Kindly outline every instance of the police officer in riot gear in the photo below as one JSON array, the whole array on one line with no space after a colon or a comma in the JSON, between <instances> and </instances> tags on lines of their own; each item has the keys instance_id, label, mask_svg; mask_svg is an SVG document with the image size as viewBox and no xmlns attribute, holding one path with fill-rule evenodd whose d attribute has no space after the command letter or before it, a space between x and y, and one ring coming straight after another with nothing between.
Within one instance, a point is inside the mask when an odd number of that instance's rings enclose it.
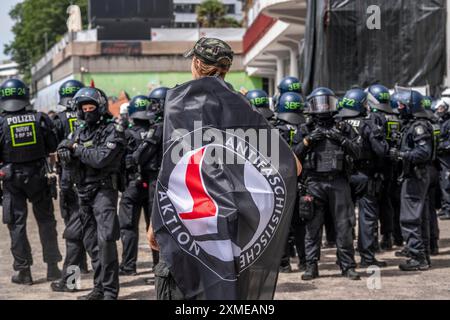
<instances>
[{"instance_id":1,"label":"police officer in riot gear","mask_svg":"<svg viewBox=\"0 0 450 320\"><path fill-rule=\"evenodd\" d=\"M384 261L379 261L375 258L378 224L380 195L383 181L382 176L383 161L389 152L389 146L385 139L384 131L384 127L376 125L374 121L367 116L367 94L361 89L350 89L345 95L340 104L342 108L336 116L352 126L357 135L357 140L361 147L361 151L359 157L354 160L354 166L355 172L351 178L351 185L359 210L359 216L358 249L361 259L360 267L367 267L373 265L381 267L387 266Z\"/></svg>"},{"instance_id":2,"label":"police officer in riot gear","mask_svg":"<svg viewBox=\"0 0 450 320\"><path fill-rule=\"evenodd\" d=\"M387 236L385 241L382 241L381 246L384 249L391 249L391 241L393 237L393 244L399 247L403 247L403 239L400 224L400 204L401 184L398 180L400 174L402 170L402 165L401 161L394 161L389 158L385 158L386 168L385 174L389 174L385 177L386 181L387 189L383 194L382 199L388 199L389 201L385 207L393 209L393 220L392 237ZM385 114L386 122L386 139L390 148L399 148L401 141L401 128L403 120L399 116L398 105L400 94L399 92L395 92L391 95L390 104L394 114ZM370 113L376 119L379 113ZM390 174L391 182L387 181Z\"/></svg>"},{"instance_id":3,"label":"police officer in riot gear","mask_svg":"<svg viewBox=\"0 0 450 320\"><path fill-rule=\"evenodd\" d=\"M438 154L438 158L441 166L440 177L440 183L442 199L441 200L441 210L439 214L441 220L450 220L450 120L449 105L442 99L437 102L436 109L436 114L439 118L439 121L441 125L441 133L439 139Z\"/></svg>"},{"instance_id":4,"label":"police officer in riot gear","mask_svg":"<svg viewBox=\"0 0 450 320\"><path fill-rule=\"evenodd\" d=\"M278 88L280 95L280 96L287 92L294 92L300 94L301 94L301 88L302 90L301 84L298 78L290 76L287 76L282 79L279 84L277 88Z\"/></svg>"},{"instance_id":5,"label":"police officer in riot gear","mask_svg":"<svg viewBox=\"0 0 450 320\"><path fill-rule=\"evenodd\" d=\"M298 78L292 76L288 76L283 78L277 86L278 92L273 98L273 105L276 106L278 105L278 101L281 96L282 95L287 92L293 92L297 93L301 95L302 86Z\"/></svg>"},{"instance_id":6,"label":"police officer in riot gear","mask_svg":"<svg viewBox=\"0 0 450 320\"><path fill-rule=\"evenodd\" d=\"M437 156L437 151L439 147L440 127L439 120L438 118L431 109L433 101L430 96L424 96L422 103L430 121L433 129L433 148L434 146L432 163L429 167L430 177L430 187L428 192L429 198L429 206L430 238L430 254L437 255L439 251L438 241L439 239L439 227L438 223L437 210L440 209L441 205L440 181L439 176L440 167L439 160Z\"/></svg>"},{"instance_id":7,"label":"police officer in riot gear","mask_svg":"<svg viewBox=\"0 0 450 320\"><path fill-rule=\"evenodd\" d=\"M278 129L281 135L291 148L295 148L302 141L301 130L301 126L306 122L303 114L304 108L304 102L302 98L298 93L292 92L285 92L280 98L276 110L276 120L273 126ZM296 200L291 226L291 236L289 237L285 252L281 260L280 269L281 272L291 272L290 258L290 252L289 248L291 243L295 244L299 260L298 266L300 271L304 271L306 268L305 245L304 241L305 235L305 223L299 213L299 204Z\"/></svg>"},{"instance_id":8,"label":"police officer in riot gear","mask_svg":"<svg viewBox=\"0 0 450 320\"><path fill-rule=\"evenodd\" d=\"M406 242L406 249L410 258L407 262L399 265L400 269L404 271L426 270L430 267L429 246L429 215L428 194L430 182L429 166L433 156L433 130L426 113L422 105L423 97L419 92L412 90L402 91L399 97L398 109L401 117L405 120L402 130L402 141L399 149L390 149L390 157L396 160L401 160L403 164L401 198L401 205L400 220L403 236Z\"/></svg>"},{"instance_id":9,"label":"police officer in riot gear","mask_svg":"<svg viewBox=\"0 0 450 320\"><path fill-rule=\"evenodd\" d=\"M56 167L59 175L59 185L60 189L59 196L60 211L66 227L63 237L66 239L66 256L64 265L64 269L71 265L75 265L79 266L82 273L87 273L86 253L82 241L81 228L79 216L79 206L77 193L71 180L71 172L67 170L63 170L60 165ZM73 106L72 99L79 90L85 86L77 80L67 80L59 87L59 107L65 109L56 114L53 121L55 125L56 133L59 143L68 137L77 128L77 113ZM53 291L66 291L67 287L63 281L60 281L52 284Z\"/></svg>"},{"instance_id":10,"label":"police officer in riot gear","mask_svg":"<svg viewBox=\"0 0 450 320\"><path fill-rule=\"evenodd\" d=\"M333 91L327 88L317 88L307 97L308 109L313 121L301 131L305 138L294 150L295 154L302 160L303 168L302 179L306 185L308 193L314 198L314 212L306 223L305 249L306 253L307 268L302 277L303 280L311 280L319 276L318 261L320 257L321 231L324 221L325 214L330 214L334 223L336 231L336 242L338 262L343 275L353 280L360 280L359 276L355 269L356 265L354 256L353 237L352 230L355 225L355 216L354 207L352 202L348 175L351 168L349 168L350 159L358 156L359 148L355 142L345 137L336 125L335 119L337 99Z\"/></svg>"},{"instance_id":11,"label":"police officer in riot gear","mask_svg":"<svg viewBox=\"0 0 450 320\"><path fill-rule=\"evenodd\" d=\"M18 284L33 284L30 268L33 263L31 248L26 234L27 206L27 199L32 203L33 211L38 224L40 237L42 245L44 262L47 263L47 281L58 280L61 274L57 264L62 258L58 247L57 238L56 223L50 189L49 180L46 170L46 159L48 155L56 150L57 144L52 123L48 116L40 112L28 111L30 105L28 89L22 81L15 79L11 79L4 82L0 88L0 108L3 112L0 117L0 161L3 165L2 172L7 173L3 178L3 223L7 224L11 239L11 251L14 258L13 269L19 272L12 277L12 282Z\"/></svg>"},{"instance_id":12,"label":"police officer in riot gear","mask_svg":"<svg viewBox=\"0 0 450 320\"><path fill-rule=\"evenodd\" d=\"M115 124L113 119L108 110L108 101L106 96L101 90L94 88L81 88L72 100L78 113L78 119L84 122L71 135L58 146L58 157L64 167L73 170L80 203L80 215L83 233L83 242L87 251L91 258L94 271L94 290L81 298L90 300L117 299L119 291L119 267L116 243L120 236L119 223L117 213L118 190L122 188L120 172L121 162L126 142L122 127Z\"/></svg>"},{"instance_id":13,"label":"police officer in riot gear","mask_svg":"<svg viewBox=\"0 0 450 320\"><path fill-rule=\"evenodd\" d=\"M150 101L147 96L140 95L133 98L129 103L128 112L130 119L130 123L129 128L124 132L128 143L125 156L126 172L126 188L122 196L119 208L119 220L123 247L122 260L119 275L136 275L136 264L138 252L139 228L139 222L142 208L143 209L147 230L150 223L148 182L150 173L144 169L134 161L133 154L143 142L146 136L150 126L148 110L150 106Z\"/></svg>"},{"instance_id":14,"label":"police officer in riot gear","mask_svg":"<svg viewBox=\"0 0 450 320\"><path fill-rule=\"evenodd\" d=\"M255 107L257 111L261 113L269 122L274 122L274 118L273 120L274 115L273 111L270 108L270 103L269 98L267 94L264 90L260 90L256 89L257 90L251 90L247 92L246 97L249 101L251 105Z\"/></svg>"},{"instance_id":15,"label":"police officer in riot gear","mask_svg":"<svg viewBox=\"0 0 450 320\"><path fill-rule=\"evenodd\" d=\"M386 139L392 148L399 140L400 123L390 104L390 95L389 91L385 86L378 84L374 84L366 89L368 97L368 103L370 110L370 117L376 125L386 128ZM394 168L395 164L387 158L385 163L384 170L382 174L384 180L382 190L380 205L380 231L382 238L380 245L382 249L388 250L392 249L392 235L394 231L394 209L391 198L395 192L395 172ZM378 239L376 245L378 246Z\"/></svg>"},{"instance_id":16,"label":"police officer in riot gear","mask_svg":"<svg viewBox=\"0 0 450 320\"><path fill-rule=\"evenodd\" d=\"M150 215L152 214L154 194L155 192L157 180L162 159L163 143L163 120L165 100L168 88L164 87L160 87L153 90L149 95L150 104L149 111L149 118L150 126L143 139L143 142L133 154L134 163L138 166L146 173L145 178L148 185L148 204ZM159 258L159 252L152 249L153 263L153 269L158 264ZM150 279L148 279L147 283L151 284Z\"/></svg>"}]
</instances>

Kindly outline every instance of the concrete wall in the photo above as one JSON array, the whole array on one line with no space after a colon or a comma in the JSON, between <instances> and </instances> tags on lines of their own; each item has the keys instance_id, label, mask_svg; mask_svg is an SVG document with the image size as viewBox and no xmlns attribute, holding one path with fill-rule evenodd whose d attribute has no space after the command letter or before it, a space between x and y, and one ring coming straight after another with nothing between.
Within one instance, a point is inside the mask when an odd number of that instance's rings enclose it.
<instances>
[{"instance_id":1,"label":"concrete wall","mask_svg":"<svg viewBox=\"0 0 450 320\"><path fill-rule=\"evenodd\" d=\"M190 72L140 72L138 73L91 73L82 75L77 73L74 78L81 80L88 85L92 79L96 86L102 89L110 96L118 96L123 89L131 96L142 94L146 95L154 88L161 86L173 87L186 82L192 80L192 76ZM262 79L247 76L246 73L242 72L230 72L225 79L232 84L237 91L242 87L249 89L262 88Z\"/></svg>"}]
</instances>

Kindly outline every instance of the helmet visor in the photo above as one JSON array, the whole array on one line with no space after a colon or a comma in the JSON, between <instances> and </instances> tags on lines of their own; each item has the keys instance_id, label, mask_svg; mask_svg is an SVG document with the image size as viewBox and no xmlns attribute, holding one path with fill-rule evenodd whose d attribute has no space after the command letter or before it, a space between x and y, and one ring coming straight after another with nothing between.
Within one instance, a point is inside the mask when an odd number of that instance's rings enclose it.
<instances>
[{"instance_id":1,"label":"helmet visor","mask_svg":"<svg viewBox=\"0 0 450 320\"><path fill-rule=\"evenodd\" d=\"M320 113L333 112L337 111L337 105L338 99L334 96L330 96L325 95L321 96L316 96L312 98L308 101L309 107L309 112L312 113Z\"/></svg>"}]
</instances>

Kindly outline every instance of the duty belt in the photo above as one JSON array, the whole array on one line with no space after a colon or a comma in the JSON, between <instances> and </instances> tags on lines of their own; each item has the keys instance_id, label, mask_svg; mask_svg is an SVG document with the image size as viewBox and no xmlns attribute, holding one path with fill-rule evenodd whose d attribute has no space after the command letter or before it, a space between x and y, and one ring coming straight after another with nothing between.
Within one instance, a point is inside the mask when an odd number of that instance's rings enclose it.
<instances>
[{"instance_id":1,"label":"duty belt","mask_svg":"<svg viewBox=\"0 0 450 320\"><path fill-rule=\"evenodd\" d=\"M307 178L308 179L312 179L326 181L330 181L334 180L338 178L345 178L347 177L345 173L344 172L328 173L323 173L311 172L307 172L309 173L305 173L305 175Z\"/></svg>"}]
</instances>

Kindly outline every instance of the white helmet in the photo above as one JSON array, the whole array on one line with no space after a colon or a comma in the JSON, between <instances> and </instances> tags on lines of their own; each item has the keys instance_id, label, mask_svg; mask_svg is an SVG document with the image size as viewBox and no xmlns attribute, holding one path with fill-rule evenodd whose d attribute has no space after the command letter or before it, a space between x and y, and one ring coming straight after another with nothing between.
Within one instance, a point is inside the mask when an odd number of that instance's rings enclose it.
<instances>
[{"instance_id":1,"label":"white helmet","mask_svg":"<svg viewBox=\"0 0 450 320\"><path fill-rule=\"evenodd\" d=\"M128 114L128 110L129 104L128 102L121 104L120 109L120 114Z\"/></svg>"}]
</instances>

